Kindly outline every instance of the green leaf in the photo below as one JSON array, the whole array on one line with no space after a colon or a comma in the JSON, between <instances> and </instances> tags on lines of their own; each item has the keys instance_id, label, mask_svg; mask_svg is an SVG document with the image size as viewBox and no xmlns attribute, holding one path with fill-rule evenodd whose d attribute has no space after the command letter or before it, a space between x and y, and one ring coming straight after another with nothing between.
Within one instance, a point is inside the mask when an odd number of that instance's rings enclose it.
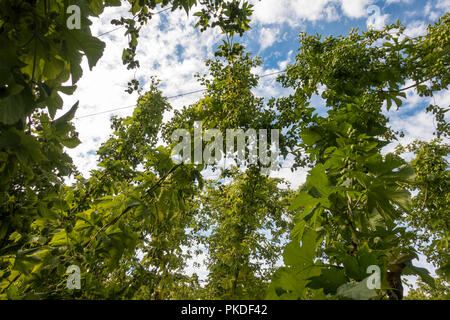
<instances>
[{"instance_id":1,"label":"green leaf","mask_svg":"<svg viewBox=\"0 0 450 320\"><path fill-rule=\"evenodd\" d=\"M62 86L58 88L58 91L60 91L65 94L68 95L72 95L75 91L77 87L77 86L73 85L75 86Z\"/></svg>"},{"instance_id":2,"label":"green leaf","mask_svg":"<svg viewBox=\"0 0 450 320\"><path fill-rule=\"evenodd\" d=\"M396 97L393 98L393 99L395 102L398 108L399 107L402 105L402 102L403 104L402 100Z\"/></svg>"},{"instance_id":3,"label":"green leaf","mask_svg":"<svg viewBox=\"0 0 450 320\"><path fill-rule=\"evenodd\" d=\"M314 277L308 278L311 282L306 286L313 289L323 289L325 294L335 294L338 288L343 284L347 282L347 278L343 269L338 268L334 267L335 268L323 268L320 275Z\"/></svg>"},{"instance_id":4,"label":"green leaf","mask_svg":"<svg viewBox=\"0 0 450 320\"><path fill-rule=\"evenodd\" d=\"M303 235L301 246L298 240L294 240L287 244L283 255L284 259L284 263L289 266L304 266L311 265L313 262L317 245L317 235L315 231L311 230Z\"/></svg>"},{"instance_id":5,"label":"green leaf","mask_svg":"<svg viewBox=\"0 0 450 320\"><path fill-rule=\"evenodd\" d=\"M67 245L67 234L65 230L66 229L62 229L52 237L52 239L49 244L51 246L60 246Z\"/></svg>"},{"instance_id":6,"label":"green leaf","mask_svg":"<svg viewBox=\"0 0 450 320\"><path fill-rule=\"evenodd\" d=\"M56 127L57 128L60 126L64 125L68 122L72 120L74 117L79 104L79 101L77 101L71 108L69 111L59 118L55 120L52 122Z\"/></svg>"},{"instance_id":7,"label":"green leaf","mask_svg":"<svg viewBox=\"0 0 450 320\"><path fill-rule=\"evenodd\" d=\"M11 95L3 99L0 99L0 123L7 124L5 125L10 125L15 123L21 119L25 117L27 108L26 107L22 95Z\"/></svg>"},{"instance_id":8,"label":"green leaf","mask_svg":"<svg viewBox=\"0 0 450 320\"><path fill-rule=\"evenodd\" d=\"M40 144L37 140L36 137L29 134L23 133L21 131L21 144L22 146L29 158L36 162L46 159L40 148Z\"/></svg>"},{"instance_id":9,"label":"green leaf","mask_svg":"<svg viewBox=\"0 0 450 320\"><path fill-rule=\"evenodd\" d=\"M300 207L309 208L311 209L313 207L319 203L318 199L311 196L305 192L301 192L292 202L290 206L290 210L294 210Z\"/></svg>"},{"instance_id":10,"label":"green leaf","mask_svg":"<svg viewBox=\"0 0 450 320\"><path fill-rule=\"evenodd\" d=\"M348 298L355 300L368 300L377 296L376 290L368 288L367 283L368 278L365 279L355 284L351 283L347 284L344 284L337 288L337 295Z\"/></svg>"},{"instance_id":11,"label":"green leaf","mask_svg":"<svg viewBox=\"0 0 450 320\"><path fill-rule=\"evenodd\" d=\"M435 282L433 277L432 277L427 269L419 267L413 265L411 261L407 261L405 262L406 266L403 270L403 274L406 275L416 275L420 276L420 277L424 283L428 284L431 288L435 288Z\"/></svg>"},{"instance_id":12,"label":"green leaf","mask_svg":"<svg viewBox=\"0 0 450 320\"><path fill-rule=\"evenodd\" d=\"M102 57L105 46L104 42L90 35L86 34L80 32L80 33L76 34L75 36L79 42L82 50L85 54L87 58L90 71L97 64L98 60Z\"/></svg>"},{"instance_id":13,"label":"green leaf","mask_svg":"<svg viewBox=\"0 0 450 320\"><path fill-rule=\"evenodd\" d=\"M440 276L448 281L450 281L450 263L448 263L436 270L436 274Z\"/></svg>"},{"instance_id":14,"label":"green leaf","mask_svg":"<svg viewBox=\"0 0 450 320\"><path fill-rule=\"evenodd\" d=\"M394 190L396 191L390 190L390 191L386 193L387 198L395 204L401 207L404 211L409 212L410 212L411 208L411 199L410 194L407 190L403 189L399 189L401 190Z\"/></svg>"},{"instance_id":15,"label":"green leaf","mask_svg":"<svg viewBox=\"0 0 450 320\"><path fill-rule=\"evenodd\" d=\"M387 110L389 111L391 109L392 105L392 101L389 97L387 100Z\"/></svg>"},{"instance_id":16,"label":"green leaf","mask_svg":"<svg viewBox=\"0 0 450 320\"><path fill-rule=\"evenodd\" d=\"M104 8L103 1L104 0L92 0L89 5L89 6L91 9L94 16L98 16L102 13Z\"/></svg>"},{"instance_id":17,"label":"green leaf","mask_svg":"<svg viewBox=\"0 0 450 320\"><path fill-rule=\"evenodd\" d=\"M81 30L68 30L64 32L63 37L65 40L63 50L63 54L69 60L72 77L72 84L74 84L80 79L82 74L81 61L81 56L80 51L83 51L87 57L89 68L92 69L103 54L105 43L94 37L85 31Z\"/></svg>"},{"instance_id":18,"label":"green leaf","mask_svg":"<svg viewBox=\"0 0 450 320\"><path fill-rule=\"evenodd\" d=\"M67 138L61 139L61 143L66 147L71 149L76 148L79 144L80 146L81 142L78 137L69 137L71 138Z\"/></svg>"},{"instance_id":19,"label":"green leaf","mask_svg":"<svg viewBox=\"0 0 450 320\"><path fill-rule=\"evenodd\" d=\"M359 280L365 277L366 276L365 272L366 271L361 268L359 263L356 257L350 255L346 255L343 260L344 268L346 275L350 278L355 280Z\"/></svg>"},{"instance_id":20,"label":"green leaf","mask_svg":"<svg viewBox=\"0 0 450 320\"><path fill-rule=\"evenodd\" d=\"M310 146L315 145L313 144L321 139L321 136L317 133L312 130L308 129L306 129L302 135L301 133L302 142Z\"/></svg>"},{"instance_id":21,"label":"green leaf","mask_svg":"<svg viewBox=\"0 0 450 320\"><path fill-rule=\"evenodd\" d=\"M268 292L268 298L289 299L300 299L304 298L306 293L305 288L308 281L307 279L320 273L320 269L314 266L315 250L322 239L317 239L316 231L310 230L303 236L300 246L300 241L296 240L291 241L285 248L283 256L285 264L288 267L278 269L275 273Z\"/></svg>"},{"instance_id":22,"label":"green leaf","mask_svg":"<svg viewBox=\"0 0 450 320\"><path fill-rule=\"evenodd\" d=\"M328 178L326 174L324 166L321 164L317 164L310 172L307 179L307 186L309 187L313 187L320 193L321 197L327 198L332 192L333 190L330 188Z\"/></svg>"}]
</instances>

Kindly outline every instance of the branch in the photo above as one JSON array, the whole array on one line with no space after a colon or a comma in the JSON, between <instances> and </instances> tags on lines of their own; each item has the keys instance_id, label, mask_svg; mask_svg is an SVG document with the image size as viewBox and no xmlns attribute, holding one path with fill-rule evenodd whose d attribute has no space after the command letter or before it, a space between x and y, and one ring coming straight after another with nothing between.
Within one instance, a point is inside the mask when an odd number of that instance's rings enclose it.
<instances>
[{"instance_id":1,"label":"branch","mask_svg":"<svg viewBox=\"0 0 450 320\"><path fill-rule=\"evenodd\" d=\"M148 195L158 187L160 187L163 181L167 179L169 175L170 175L178 168L184 164L182 163L175 165L169 172L158 180L147 192Z\"/></svg>"},{"instance_id":2,"label":"branch","mask_svg":"<svg viewBox=\"0 0 450 320\"><path fill-rule=\"evenodd\" d=\"M387 93L393 93L402 92L418 86L426 82L431 80L437 76L434 75L430 77L414 84L410 86L397 90L380 90L380 92Z\"/></svg>"},{"instance_id":3,"label":"branch","mask_svg":"<svg viewBox=\"0 0 450 320\"><path fill-rule=\"evenodd\" d=\"M98 230L95 234L95 235L90 238L88 242L83 246L88 247L93 243L91 242L102 232L119 221L119 219L123 216L133 208L134 207L130 206L125 209L117 216L111 221ZM152 191L157 187L161 185L163 181L167 179L176 169L183 165L183 163L180 163L172 168L169 172L158 180L147 192L148 195L151 191Z\"/></svg>"},{"instance_id":4,"label":"branch","mask_svg":"<svg viewBox=\"0 0 450 320\"><path fill-rule=\"evenodd\" d=\"M21 273L20 273L11 281L10 281L6 288L5 287L2 291L2 294L7 291L12 284L23 274Z\"/></svg>"}]
</instances>

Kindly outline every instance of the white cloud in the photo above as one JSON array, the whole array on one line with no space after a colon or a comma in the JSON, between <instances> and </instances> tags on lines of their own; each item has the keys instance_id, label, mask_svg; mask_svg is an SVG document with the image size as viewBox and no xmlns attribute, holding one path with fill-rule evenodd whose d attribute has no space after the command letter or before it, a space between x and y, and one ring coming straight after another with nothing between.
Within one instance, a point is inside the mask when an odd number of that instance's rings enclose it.
<instances>
[{"instance_id":1,"label":"white cloud","mask_svg":"<svg viewBox=\"0 0 450 320\"><path fill-rule=\"evenodd\" d=\"M389 5L393 3L408 3L408 4L412 2L414 0L386 0L386 4Z\"/></svg>"},{"instance_id":2,"label":"white cloud","mask_svg":"<svg viewBox=\"0 0 450 320\"><path fill-rule=\"evenodd\" d=\"M398 140L391 143L387 146L383 148L383 153L393 152L398 144L405 146L416 140L430 141L434 138L433 133L435 130L434 116L431 114L424 111L420 111L413 115L407 116L401 116L393 112L389 113L391 114L389 123L392 129L396 131L403 131L405 135L403 138L399 138Z\"/></svg>"},{"instance_id":3,"label":"white cloud","mask_svg":"<svg viewBox=\"0 0 450 320\"><path fill-rule=\"evenodd\" d=\"M449 90L445 90L435 94L434 98L430 99L430 104L433 104L438 106L442 108L450 108L450 92ZM448 123L450 120L450 114L446 112L445 117L445 119Z\"/></svg>"},{"instance_id":4,"label":"white cloud","mask_svg":"<svg viewBox=\"0 0 450 320\"><path fill-rule=\"evenodd\" d=\"M436 8L445 10L446 11L450 11L450 0L438 0L436 4Z\"/></svg>"},{"instance_id":5,"label":"white cloud","mask_svg":"<svg viewBox=\"0 0 450 320\"><path fill-rule=\"evenodd\" d=\"M340 17L338 12L336 6L332 5L328 5L330 6L325 7L324 11L325 11L326 22L331 22L339 20Z\"/></svg>"},{"instance_id":6,"label":"white cloud","mask_svg":"<svg viewBox=\"0 0 450 320\"><path fill-rule=\"evenodd\" d=\"M436 2L429 0L424 8L424 15L430 19L431 20L435 20L443 13L439 11L449 11L450 7L450 0L439 0ZM432 5L435 4L434 6Z\"/></svg>"},{"instance_id":7,"label":"white cloud","mask_svg":"<svg viewBox=\"0 0 450 320\"><path fill-rule=\"evenodd\" d=\"M421 21L414 21L410 23L406 26L406 27L404 34L412 38L425 35L427 32L427 25L425 22Z\"/></svg>"},{"instance_id":8,"label":"white cloud","mask_svg":"<svg viewBox=\"0 0 450 320\"><path fill-rule=\"evenodd\" d=\"M332 2L336 1L324 0L317 0L313 1L307 0L298 0L296 1L291 1L292 5L297 17L305 19L311 21L315 21L323 19L326 15L327 12L325 8L332 7Z\"/></svg>"},{"instance_id":9,"label":"white cloud","mask_svg":"<svg viewBox=\"0 0 450 320\"><path fill-rule=\"evenodd\" d=\"M341 0L341 6L343 11L345 15L351 18L361 18L366 16L367 14L367 7L375 1L372 0Z\"/></svg>"},{"instance_id":10,"label":"white cloud","mask_svg":"<svg viewBox=\"0 0 450 320\"><path fill-rule=\"evenodd\" d=\"M371 5L366 10L369 14L366 24L368 28L372 28L376 30L378 30L383 29L386 24L389 17L389 14L382 14L381 11L380 7L379 7L375 5Z\"/></svg>"},{"instance_id":11,"label":"white cloud","mask_svg":"<svg viewBox=\"0 0 450 320\"><path fill-rule=\"evenodd\" d=\"M261 28L259 36L259 40L261 48L261 51L271 46L277 41L279 41L280 30L277 28L272 28Z\"/></svg>"},{"instance_id":12,"label":"white cloud","mask_svg":"<svg viewBox=\"0 0 450 320\"><path fill-rule=\"evenodd\" d=\"M305 21L316 22L321 20L325 20L329 22L339 20L340 16L340 12L345 16L352 19L356 19L366 17L372 13L368 10L375 0L317 0L313 1L309 0L271 0L257 1L253 1L254 6L254 13L252 18L254 22L262 24L281 24L286 23L292 27L302 27ZM380 7L375 6L378 10L373 18L375 23L373 25L377 28L383 27L388 18L388 14L382 14ZM390 0L385 3L388 4L399 2L409 3L411 0Z\"/></svg>"},{"instance_id":13,"label":"white cloud","mask_svg":"<svg viewBox=\"0 0 450 320\"><path fill-rule=\"evenodd\" d=\"M305 21L315 22L324 19L328 21L334 21L340 18L339 17L336 7L339 1L337 0L317 0L313 1L307 0L266 0L262 1L253 1L254 6L254 11L252 19L255 22L263 24L281 24L286 23L293 27L301 27Z\"/></svg>"}]
</instances>

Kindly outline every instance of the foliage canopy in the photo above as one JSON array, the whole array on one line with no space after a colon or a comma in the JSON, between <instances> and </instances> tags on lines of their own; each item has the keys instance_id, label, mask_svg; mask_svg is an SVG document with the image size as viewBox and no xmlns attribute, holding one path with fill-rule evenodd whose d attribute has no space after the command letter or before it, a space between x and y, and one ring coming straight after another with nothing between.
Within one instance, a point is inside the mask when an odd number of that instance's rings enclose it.
<instances>
[{"instance_id":1,"label":"foliage canopy","mask_svg":"<svg viewBox=\"0 0 450 320\"><path fill-rule=\"evenodd\" d=\"M406 97L405 90L414 88L420 96L431 97L449 87L450 14L443 15L422 37L408 38L400 21L379 31L351 31L347 36L325 37L300 34L300 50L285 74L277 78L284 87L293 89L293 94L266 102L252 93L259 79L251 70L262 62L233 40L248 30L252 8L246 1L180 0L127 0L132 18L123 17L111 23L125 26L129 42L121 57L129 69L140 67L136 55L140 28L161 8L191 12L199 4L200 11L194 13L201 31L218 26L227 39L216 50L214 59L205 61L210 73L198 77L207 90L199 101L176 112L169 122L163 123L163 114L173 109L153 78L148 91L139 90L138 104L130 117L111 119L112 134L97 151L98 166L88 178L81 176L64 150L80 144L73 122L78 103L56 120L56 112L64 105L59 93L73 94L82 75L81 62L84 55L91 70L102 56L105 44L91 34L89 17L98 17L106 7L123 5L121 1L0 0L0 202L0 297L4 299L262 299L403 299L402 275L419 275L420 288L411 292L408 298L448 298L449 256L449 187L446 106L431 105L426 109L436 117L436 139L398 147L395 153L384 153L382 149L403 134L392 130L384 108L401 107ZM222 169L217 165L175 163L171 157L171 132L182 127L192 130L194 121L201 121L204 130L215 128L224 134L227 129L282 129L281 155L294 154L294 168L309 168L307 179L299 190L291 190L283 180L261 175L262 163ZM190 259L205 255L209 273L204 284L197 275L187 276L184 271ZM67 269L71 265L81 266L82 291L66 289ZM81 7L82 29L67 29L67 5L76 4ZM438 268L435 280L427 270L411 263L421 252ZM367 268L377 265L381 272L381 287L369 289ZM325 100L326 112L322 115L310 101L318 93ZM216 181L204 179L204 170L221 171ZM138 80L131 80L127 92L139 89ZM402 156L407 151L415 154L409 163ZM75 176L75 184L66 185L65 178ZM278 266L281 251L284 265Z\"/></svg>"}]
</instances>

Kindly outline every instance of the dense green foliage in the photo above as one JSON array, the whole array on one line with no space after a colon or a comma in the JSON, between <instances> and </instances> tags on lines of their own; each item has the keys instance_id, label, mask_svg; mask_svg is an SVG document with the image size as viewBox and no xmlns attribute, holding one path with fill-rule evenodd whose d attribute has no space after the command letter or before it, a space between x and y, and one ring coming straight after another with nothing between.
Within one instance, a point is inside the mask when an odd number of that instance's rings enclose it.
<instances>
[{"instance_id":1,"label":"dense green foliage","mask_svg":"<svg viewBox=\"0 0 450 320\"><path fill-rule=\"evenodd\" d=\"M442 279L438 279L436 284L434 288L433 288L422 282L420 282L418 288L411 289L408 294L405 298L405 300L450 300L449 283Z\"/></svg>"},{"instance_id":2,"label":"dense green foliage","mask_svg":"<svg viewBox=\"0 0 450 320\"><path fill-rule=\"evenodd\" d=\"M251 168L244 174L237 172L226 173L225 177L233 180L233 184L227 184L212 182L207 188L206 192L201 201L203 205L201 212L206 216L203 224L209 228L215 226L208 237L205 237L206 247L210 253L207 264L209 271L207 288L207 298L219 298L223 299L239 297L245 299L264 299L266 288L277 262L282 245L281 241L286 234L290 219L286 210L288 199L288 192L278 189L279 179L270 179L260 174L256 168ZM261 269L261 263L266 266ZM271 234L266 234L269 229Z\"/></svg>"},{"instance_id":3,"label":"dense green foliage","mask_svg":"<svg viewBox=\"0 0 450 320\"><path fill-rule=\"evenodd\" d=\"M401 89L407 79L413 80L417 92L423 96L430 96L448 86L449 44L449 17L448 13L433 26L425 37L411 39L403 35L404 28L400 24L388 26L382 31L352 32L346 37L329 37L323 40L318 36L301 35L301 48L294 65L288 67L287 75L280 77L284 86L296 88L295 95L278 101L282 120L296 125L291 128L292 145L300 144L303 154L298 153L298 164L312 163L314 167L291 207L304 209L296 217L296 222L291 234L292 241L284 251L285 266L275 274L270 297L289 298L305 298L308 292L305 288L313 289L319 297L365 298L382 297L385 293L391 299L402 299L403 293L401 274L418 274L425 283L433 287L435 282L425 269L413 266L411 261L418 256L414 244L420 237L418 229L433 233L437 239L428 239L433 242L423 252L440 263L443 276L448 273L448 223L448 209L447 166L444 158L449 154L446 146L429 145L439 151L430 158L430 150L425 155L418 144L409 147L417 152L417 157L410 166L401 158L393 154L382 155L381 148L391 142L398 134L389 129L383 111L383 102L390 110L393 100L400 108L405 89ZM374 264L381 268L381 291L366 287L367 267ZM319 84L328 109L327 116L319 116L308 102L313 93L317 93ZM408 188L421 190L414 200L414 208ZM407 219L414 232L400 223L403 219ZM435 189L431 189L429 179L436 179ZM430 200L423 199L428 192L434 192ZM417 203L424 203L424 207L418 208ZM445 131L439 135L449 134Z\"/></svg>"},{"instance_id":4,"label":"dense green foliage","mask_svg":"<svg viewBox=\"0 0 450 320\"><path fill-rule=\"evenodd\" d=\"M88 179L80 175L64 150L80 144L72 122L79 103L55 120L56 111L64 105L59 93L72 94L82 74L81 61L85 55L91 70L102 56L105 43L91 35L89 18L99 16L107 6L121 6L121 1L0 0L0 248L0 297L4 299L46 299L50 298L111 299L403 299L402 275L420 275L420 288L411 292L408 298L448 298L449 254L448 144L444 142L449 132L445 117L445 106L430 105L426 110L435 114L437 140L398 147L397 153L384 154L382 149L401 134L390 129L384 108L400 107L406 97L404 84L412 80L419 95L429 97L449 87L450 14L440 17L424 37L408 38L400 22L381 31L357 32L341 37L300 36L300 51L279 81L294 94L266 102L252 93L259 80L250 70L262 62L245 52L245 48L232 39L248 30L252 6L243 1L181 0L128 0L132 17L112 21L117 25L124 25L130 41L121 58L128 69L140 67L136 55L140 28L158 8L184 9L188 14L196 3L203 6L196 14L200 30L219 26L226 39L215 52L215 59L205 61L210 73L198 77L207 90L199 101L176 112L170 122L163 124L163 115L172 108L153 79L147 92L141 91L132 116L111 119L112 134L97 151L99 163ZM171 132L182 127L193 131L194 121L201 121L203 130L217 129L224 135L227 129L283 129L280 145L282 155L294 154L296 167L310 168L306 183L297 191L291 189L281 180L261 175L262 163L243 162L244 167L222 170L218 164L175 163L171 157ZM190 258L196 259L204 253L209 273L205 282L184 272ZM67 5L79 4L82 14L81 30L66 28ZM67 269L71 265L80 266L82 290L66 289ZM381 271L381 289L369 289L365 284L368 266L377 265ZM421 252L438 268L436 281L427 271L412 264ZM326 114L320 115L310 101L319 91L326 104ZM218 180L204 180L203 170L220 171ZM415 154L410 164L400 156L407 151ZM138 89L138 81L130 81L128 93ZM69 186L63 181L73 175L76 182ZM285 266L278 266L281 251Z\"/></svg>"},{"instance_id":5,"label":"dense green foliage","mask_svg":"<svg viewBox=\"0 0 450 320\"><path fill-rule=\"evenodd\" d=\"M450 199L448 191L450 178L449 175L447 157L450 150L448 144L444 144L441 140L435 140L430 142L416 141L407 146L408 151L414 152L415 157L411 163L416 173L416 179L414 187L418 188L419 192L412 200L412 210L410 214L404 217L407 223L417 231L416 236L417 244L430 260L434 262L436 266L440 267L441 274L448 274L450 258L448 250L448 242L450 238L449 232L450 228Z\"/></svg>"}]
</instances>

